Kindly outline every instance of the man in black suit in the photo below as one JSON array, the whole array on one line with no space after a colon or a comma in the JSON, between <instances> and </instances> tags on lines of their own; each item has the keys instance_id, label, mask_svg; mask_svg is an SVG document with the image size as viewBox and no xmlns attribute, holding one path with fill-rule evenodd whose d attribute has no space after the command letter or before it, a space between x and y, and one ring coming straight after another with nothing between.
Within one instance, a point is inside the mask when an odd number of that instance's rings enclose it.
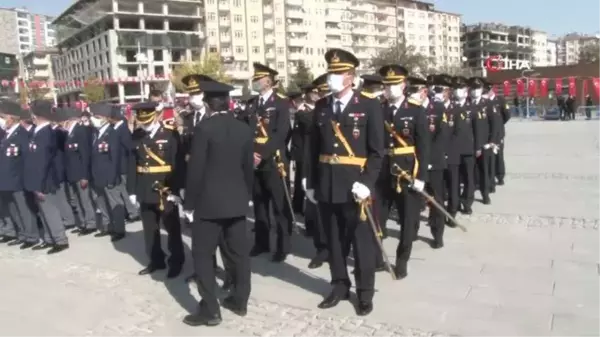
<instances>
[{"instance_id":1,"label":"man in black suit","mask_svg":"<svg viewBox=\"0 0 600 337\"><path fill-rule=\"evenodd\" d=\"M204 100L211 115L196 128L188 163L186 190L189 191L184 202L184 211L186 218L192 222L192 251L199 292L202 298L197 313L184 317L184 323L194 326L204 325L213 326L221 323L220 307L215 293L216 285L213 257L222 237L230 253L229 266L234 285L231 295L223 300L223 306L241 316L246 315L248 298L250 294L250 242L246 229L246 215L251 195L254 175L253 140L251 129L228 112L229 93L234 87L215 81L200 81L199 86L204 89Z\"/></svg>"}]
</instances>

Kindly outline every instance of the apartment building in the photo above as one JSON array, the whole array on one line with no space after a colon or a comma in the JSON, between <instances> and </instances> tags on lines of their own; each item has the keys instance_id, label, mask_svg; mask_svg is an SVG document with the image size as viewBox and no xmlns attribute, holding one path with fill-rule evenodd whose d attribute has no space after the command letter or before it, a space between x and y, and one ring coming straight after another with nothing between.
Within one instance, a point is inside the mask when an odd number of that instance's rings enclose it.
<instances>
[{"instance_id":1,"label":"apartment building","mask_svg":"<svg viewBox=\"0 0 600 337\"><path fill-rule=\"evenodd\" d=\"M7 96L13 96L15 93L15 89L14 82L18 75L19 71L19 63L16 55L12 54L4 53L0 52L0 97Z\"/></svg>"},{"instance_id":2,"label":"apartment building","mask_svg":"<svg viewBox=\"0 0 600 337\"><path fill-rule=\"evenodd\" d=\"M557 39L557 64L564 65L575 64L579 62L579 57L581 48L590 44L599 44L600 38L598 35L591 35L572 33L561 37Z\"/></svg>"},{"instance_id":3,"label":"apartment building","mask_svg":"<svg viewBox=\"0 0 600 337\"><path fill-rule=\"evenodd\" d=\"M22 56L20 64L20 69L21 79L31 84L35 83L35 87L53 97L56 89L53 71L53 58L58 54L58 50L55 48L47 48L43 49L38 49Z\"/></svg>"},{"instance_id":4,"label":"apartment building","mask_svg":"<svg viewBox=\"0 0 600 337\"><path fill-rule=\"evenodd\" d=\"M58 100L62 103L69 103L77 100L86 80L93 78L102 80L105 84L105 96L107 101L123 103L129 100L138 100L149 92L151 87L166 88L167 79L175 67L183 62L200 57L203 46L204 31L202 2L187 0L167 0L159 2L151 0L134 1L124 0L80 0L75 2L53 21L57 28L57 44L60 54L53 59L53 65L55 80L68 83L58 89Z\"/></svg>"},{"instance_id":5,"label":"apartment building","mask_svg":"<svg viewBox=\"0 0 600 337\"><path fill-rule=\"evenodd\" d=\"M24 54L34 50L53 46L55 43L55 32L51 24L52 18L44 15L30 13L26 8L0 8L0 36L3 36L0 40L0 50L13 54Z\"/></svg>"},{"instance_id":6,"label":"apartment building","mask_svg":"<svg viewBox=\"0 0 600 337\"><path fill-rule=\"evenodd\" d=\"M379 52L396 44L401 38L425 56L434 58L436 65L460 65L462 53L460 39L460 15L436 11L432 4L417 1L395 0L380 1L318 0L205 0L206 36L207 51L220 53L225 62L226 68L239 87L250 79L253 62L264 63L280 72L280 79L285 85L296 70L297 65L301 60L316 76L326 71L324 55L328 49L336 47L351 50L361 61L361 71L368 71L369 61Z\"/></svg>"},{"instance_id":7,"label":"apartment building","mask_svg":"<svg viewBox=\"0 0 600 337\"><path fill-rule=\"evenodd\" d=\"M462 39L464 54L466 58L466 66L474 70L484 72L486 61L490 56L500 56L504 60L505 64L517 65L527 63L532 66L548 66L547 47L547 34L527 27L519 26L512 26L496 23L479 23L462 26Z\"/></svg>"},{"instance_id":8,"label":"apartment building","mask_svg":"<svg viewBox=\"0 0 600 337\"><path fill-rule=\"evenodd\" d=\"M557 47L557 42L558 41L549 39L547 42L546 47L546 57L547 65L550 66L556 66L558 65L557 54L558 54Z\"/></svg>"}]
</instances>

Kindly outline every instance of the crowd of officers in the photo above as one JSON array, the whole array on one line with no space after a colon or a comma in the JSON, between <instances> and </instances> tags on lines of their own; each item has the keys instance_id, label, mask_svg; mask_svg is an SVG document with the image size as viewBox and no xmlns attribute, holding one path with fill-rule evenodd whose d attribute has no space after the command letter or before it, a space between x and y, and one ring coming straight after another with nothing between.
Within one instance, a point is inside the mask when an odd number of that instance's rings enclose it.
<instances>
[{"instance_id":1,"label":"crowd of officers","mask_svg":"<svg viewBox=\"0 0 600 337\"><path fill-rule=\"evenodd\" d=\"M227 274L226 282L230 295L220 304L239 315L246 315L250 288L250 257L273 252L272 261L281 264L292 251L291 236L297 229L296 216L303 215L306 235L312 237L316 253L308 268L318 268L328 262L333 290L318 306L326 310L349 298L351 283L346 263L351 251L355 260L356 304L358 316L372 312L376 272L386 269L378 240L388 237L387 224L392 206L396 208L401 229L392 273L400 280L408 275L408 263L419 228L419 215L426 206L421 193L430 194L453 218L459 212L471 215L476 188L480 191L484 204L490 204L490 194L504 181L504 126L510 116L504 101L490 90L493 85L482 78L454 77L442 74L423 77L410 73L398 63L385 66L372 75L363 75L361 91L356 90L358 60L352 53L334 48L325 54L329 70L298 92L284 95L278 91L277 71L255 62L252 89L260 94L248 100L244 109L229 110L229 86L202 74L191 74L182 79L189 95L189 106L179 113L175 121L161 121L160 97L134 106L136 127L130 132L119 108L108 104L90 104L91 123L82 122L80 111L68 108L53 108L49 101L33 101L28 112L12 101L0 101L0 124L3 128L0 164L0 233L3 242L26 249L48 249L48 253L57 253L69 247L65 229L75 225L80 235L109 236L114 243L125 237L125 220L141 218L149 263L138 274L149 274L168 267L167 278L179 276L185 259L181 234L181 218L190 221L195 274L189 278L197 283L202 300L196 313L186 316L184 322L191 325L218 325L221 321L220 306L215 293L215 249L219 247ZM442 249L445 226L455 226L444 213L429 204L429 222L432 249ZM250 205L254 211L254 239L247 239L246 216ZM160 245L160 223L168 233L168 259ZM276 231L275 247L270 246L270 231ZM374 215L370 224L366 213Z\"/></svg>"}]
</instances>

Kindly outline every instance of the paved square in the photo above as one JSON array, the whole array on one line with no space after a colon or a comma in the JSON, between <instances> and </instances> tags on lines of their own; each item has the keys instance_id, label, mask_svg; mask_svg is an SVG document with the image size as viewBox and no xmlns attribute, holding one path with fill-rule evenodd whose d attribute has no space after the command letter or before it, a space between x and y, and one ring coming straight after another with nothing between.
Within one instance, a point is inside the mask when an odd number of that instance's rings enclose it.
<instances>
[{"instance_id":1,"label":"paved square","mask_svg":"<svg viewBox=\"0 0 600 337\"><path fill-rule=\"evenodd\" d=\"M299 252L280 267L272 264L265 258L253 259L253 290L248 317L241 319L224 310L224 323L216 328L190 328L181 323L182 317L196 306L197 290L184 284L183 278L165 282L164 273L151 278L138 276L137 272L145 262L141 224L129 225L128 237L113 246L107 239L70 237L72 249L51 258L41 252L23 251L4 245L0 246L0 334L7 335L243 335L267 336L416 335L599 335L599 240L598 233L599 189L598 122L523 122L515 121L508 124L506 146L507 184L492 195L492 205L475 204L475 215L459 218L469 229L468 233L447 229L445 249L434 251L421 241L416 244L407 279L394 283L386 273L378 273L374 312L367 318L357 318L350 303L343 303L334 309L322 311L315 306L329 290L327 267L310 272L306 267L312 251L310 240L295 238L295 251ZM384 245L389 256L393 254L397 241L389 238ZM421 226L421 236L430 237L427 226ZM191 271L191 258L188 252L187 271ZM392 225L392 234L399 228Z\"/></svg>"}]
</instances>

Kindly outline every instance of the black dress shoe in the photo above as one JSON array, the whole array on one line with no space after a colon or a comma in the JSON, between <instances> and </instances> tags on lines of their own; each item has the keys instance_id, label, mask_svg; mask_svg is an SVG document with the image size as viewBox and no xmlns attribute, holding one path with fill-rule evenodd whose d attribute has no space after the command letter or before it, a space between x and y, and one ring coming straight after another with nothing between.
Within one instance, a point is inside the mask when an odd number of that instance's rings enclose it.
<instances>
[{"instance_id":1,"label":"black dress shoe","mask_svg":"<svg viewBox=\"0 0 600 337\"><path fill-rule=\"evenodd\" d=\"M150 265L138 272L138 275L145 275L150 274L156 271L166 269L166 265L152 265L152 264Z\"/></svg>"},{"instance_id":2,"label":"black dress shoe","mask_svg":"<svg viewBox=\"0 0 600 337\"><path fill-rule=\"evenodd\" d=\"M441 238L437 239L434 239L431 243L431 248L435 249L439 249L444 247L443 239Z\"/></svg>"},{"instance_id":3,"label":"black dress shoe","mask_svg":"<svg viewBox=\"0 0 600 337\"><path fill-rule=\"evenodd\" d=\"M462 206L464 207L461 210L462 213L467 215L471 215L472 214L472 210L471 207Z\"/></svg>"},{"instance_id":4,"label":"black dress shoe","mask_svg":"<svg viewBox=\"0 0 600 337\"><path fill-rule=\"evenodd\" d=\"M48 243L45 243L45 242L32 248L32 250L38 250L49 249L53 247L53 245Z\"/></svg>"},{"instance_id":5,"label":"black dress shoe","mask_svg":"<svg viewBox=\"0 0 600 337\"><path fill-rule=\"evenodd\" d=\"M74 224L68 224L70 225L66 225L63 227L67 230L70 230L76 227L76 225Z\"/></svg>"},{"instance_id":6,"label":"black dress shoe","mask_svg":"<svg viewBox=\"0 0 600 337\"><path fill-rule=\"evenodd\" d=\"M504 185L504 180L502 179L498 179L497 184L497 185L502 186Z\"/></svg>"},{"instance_id":7,"label":"black dress shoe","mask_svg":"<svg viewBox=\"0 0 600 337\"><path fill-rule=\"evenodd\" d=\"M114 233L116 234L111 234L111 242L117 242L125 238L125 233Z\"/></svg>"},{"instance_id":8,"label":"black dress shoe","mask_svg":"<svg viewBox=\"0 0 600 337\"><path fill-rule=\"evenodd\" d=\"M195 283L196 281L196 275L195 273L185 278L185 282L188 283Z\"/></svg>"},{"instance_id":9,"label":"black dress shoe","mask_svg":"<svg viewBox=\"0 0 600 337\"><path fill-rule=\"evenodd\" d=\"M231 277L227 276L224 281L222 286L221 287L222 290L226 292L230 291L233 287L234 286L233 281L233 280Z\"/></svg>"},{"instance_id":10,"label":"black dress shoe","mask_svg":"<svg viewBox=\"0 0 600 337\"><path fill-rule=\"evenodd\" d=\"M97 233L93 236L95 237L99 237L97 238L104 237L111 235L112 234L106 231L101 231Z\"/></svg>"},{"instance_id":11,"label":"black dress shoe","mask_svg":"<svg viewBox=\"0 0 600 337\"><path fill-rule=\"evenodd\" d=\"M490 188L490 193L495 193L496 191L495 187L491 187L493 188Z\"/></svg>"},{"instance_id":12,"label":"black dress shoe","mask_svg":"<svg viewBox=\"0 0 600 337\"><path fill-rule=\"evenodd\" d=\"M68 243L66 244L61 244L55 245L49 250L48 250L47 254L51 255L54 254L61 252L69 248L69 244Z\"/></svg>"},{"instance_id":13,"label":"black dress shoe","mask_svg":"<svg viewBox=\"0 0 600 337\"><path fill-rule=\"evenodd\" d=\"M284 262L286 259L288 255L287 253L277 252L273 255L272 260L272 262L279 263Z\"/></svg>"},{"instance_id":14,"label":"black dress shoe","mask_svg":"<svg viewBox=\"0 0 600 337\"><path fill-rule=\"evenodd\" d=\"M16 238L14 237L4 236L0 239L0 243L6 243L16 240Z\"/></svg>"},{"instance_id":15,"label":"black dress shoe","mask_svg":"<svg viewBox=\"0 0 600 337\"><path fill-rule=\"evenodd\" d=\"M490 200L489 196L485 197L483 199L483 204L486 205L490 205L491 203L491 198Z\"/></svg>"},{"instance_id":16,"label":"black dress shoe","mask_svg":"<svg viewBox=\"0 0 600 337\"><path fill-rule=\"evenodd\" d=\"M28 249L37 245L37 242L23 242L19 248L22 250ZM13 243L9 243L9 245L11 244Z\"/></svg>"},{"instance_id":17,"label":"black dress shoe","mask_svg":"<svg viewBox=\"0 0 600 337\"><path fill-rule=\"evenodd\" d=\"M174 267L169 267L169 269L167 273L167 277L168 279L172 279L178 277L180 274L182 270L182 266L172 266Z\"/></svg>"},{"instance_id":18,"label":"black dress shoe","mask_svg":"<svg viewBox=\"0 0 600 337\"><path fill-rule=\"evenodd\" d=\"M376 265L375 272L379 272L386 271L386 267L384 263L380 263L382 264Z\"/></svg>"},{"instance_id":19,"label":"black dress shoe","mask_svg":"<svg viewBox=\"0 0 600 337\"><path fill-rule=\"evenodd\" d=\"M253 257L255 257L265 253L268 253L269 251L269 250L259 246L254 245L256 246L253 246L250 252L250 256Z\"/></svg>"},{"instance_id":20,"label":"black dress shoe","mask_svg":"<svg viewBox=\"0 0 600 337\"><path fill-rule=\"evenodd\" d=\"M230 296L227 296L222 302L222 306L227 309L231 311L235 314L239 316L243 317L247 315L247 306L243 306L237 303L237 302L234 297Z\"/></svg>"},{"instance_id":21,"label":"black dress shoe","mask_svg":"<svg viewBox=\"0 0 600 337\"><path fill-rule=\"evenodd\" d=\"M80 236L85 236L93 233L97 231L96 230L95 228L80 228L78 234Z\"/></svg>"},{"instance_id":22,"label":"black dress shoe","mask_svg":"<svg viewBox=\"0 0 600 337\"><path fill-rule=\"evenodd\" d=\"M7 246L13 246L20 245L24 243L25 243L25 241L18 239L17 240L11 241L7 243Z\"/></svg>"},{"instance_id":23,"label":"black dress shoe","mask_svg":"<svg viewBox=\"0 0 600 337\"><path fill-rule=\"evenodd\" d=\"M338 305L340 301L349 299L350 295L349 291L346 291L346 293L342 294L332 291L320 304L319 302L318 308L323 309L327 309L332 308Z\"/></svg>"},{"instance_id":24,"label":"black dress shoe","mask_svg":"<svg viewBox=\"0 0 600 337\"><path fill-rule=\"evenodd\" d=\"M326 259L326 258L319 254L312 259L308 265L309 270L310 269L314 269L319 268L323 265Z\"/></svg>"},{"instance_id":25,"label":"black dress shoe","mask_svg":"<svg viewBox=\"0 0 600 337\"><path fill-rule=\"evenodd\" d=\"M219 325L222 321L221 315L217 315L213 316L212 317L200 314L191 314L193 315L188 315L184 317L183 322L188 325L193 326L203 326L201 325L210 326L215 326Z\"/></svg>"},{"instance_id":26,"label":"black dress shoe","mask_svg":"<svg viewBox=\"0 0 600 337\"><path fill-rule=\"evenodd\" d=\"M397 280L400 280L406 277L407 277L408 273L407 272L407 262L403 261L399 262L397 262L395 268L394 266L394 271L396 275Z\"/></svg>"},{"instance_id":27,"label":"black dress shoe","mask_svg":"<svg viewBox=\"0 0 600 337\"><path fill-rule=\"evenodd\" d=\"M373 310L373 305L372 301L359 301L356 310L357 315L360 316L366 316L370 314Z\"/></svg>"},{"instance_id":28,"label":"black dress shoe","mask_svg":"<svg viewBox=\"0 0 600 337\"><path fill-rule=\"evenodd\" d=\"M451 218L446 218L446 222L447 226L452 227L450 228L455 228L456 226L456 224L451 220L449 219ZM456 213L451 213L449 214L453 217L452 218L456 219Z\"/></svg>"}]
</instances>

